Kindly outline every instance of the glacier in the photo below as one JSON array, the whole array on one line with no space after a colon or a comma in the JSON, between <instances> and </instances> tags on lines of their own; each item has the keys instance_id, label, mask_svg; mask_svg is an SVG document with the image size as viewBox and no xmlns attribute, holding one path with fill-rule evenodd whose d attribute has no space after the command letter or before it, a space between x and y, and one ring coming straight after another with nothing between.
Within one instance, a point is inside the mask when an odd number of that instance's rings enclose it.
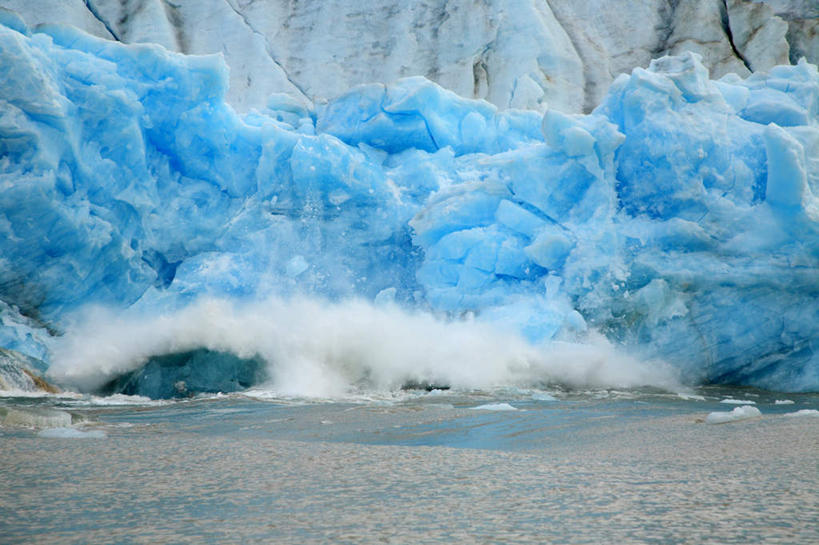
<instances>
[{"instance_id":1,"label":"glacier","mask_svg":"<svg viewBox=\"0 0 819 545\"><path fill-rule=\"evenodd\" d=\"M601 336L644 361L667 361L686 383L719 382L790 391L819 391L819 275L819 203L819 71L805 60L742 77L730 74L712 81L698 54L667 56L615 78L600 105L587 115L548 110L501 110L486 101L463 98L420 76L358 86L326 102L309 103L294 95L272 94L262 107L240 114L226 102L230 76L222 56L184 56L151 44L120 45L63 25L28 26L17 16L0 10L0 346L54 364L57 348L89 305L149 316L182 312L208 298L240 302L307 296L335 302L351 299L511 330L532 344ZM180 349L169 342L160 351L168 355Z\"/></svg>"},{"instance_id":2,"label":"glacier","mask_svg":"<svg viewBox=\"0 0 819 545\"><path fill-rule=\"evenodd\" d=\"M702 62L716 79L732 72L745 76L804 58L819 64L819 7L814 0L546 0L417 0L410 3L399 0L173 0L3 0L2 6L20 13L29 25L68 23L99 37L127 43L155 43L173 51L189 54L222 53L230 70L227 100L240 113L265 107L269 94L280 91L306 103L336 96L356 85L421 75L464 97L484 99L499 107L544 110L549 107L572 113L589 112L600 103L613 79L654 58L691 51L702 55Z\"/></svg>"}]
</instances>

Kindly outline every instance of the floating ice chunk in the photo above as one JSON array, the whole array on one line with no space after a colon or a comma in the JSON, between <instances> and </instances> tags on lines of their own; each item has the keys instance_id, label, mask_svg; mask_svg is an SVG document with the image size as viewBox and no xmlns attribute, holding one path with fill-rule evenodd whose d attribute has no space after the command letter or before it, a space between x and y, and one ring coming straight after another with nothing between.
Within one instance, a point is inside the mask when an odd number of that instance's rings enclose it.
<instances>
[{"instance_id":1,"label":"floating ice chunk","mask_svg":"<svg viewBox=\"0 0 819 545\"><path fill-rule=\"evenodd\" d=\"M37 435L40 437L46 438L69 439L95 439L106 438L105 432L101 430L93 430L85 431L69 427L59 427L42 430Z\"/></svg>"},{"instance_id":2,"label":"floating ice chunk","mask_svg":"<svg viewBox=\"0 0 819 545\"><path fill-rule=\"evenodd\" d=\"M54 409L38 408L6 408L0 407L0 425L14 427L42 428L65 427L72 425L72 415L67 412Z\"/></svg>"},{"instance_id":3,"label":"floating ice chunk","mask_svg":"<svg viewBox=\"0 0 819 545\"><path fill-rule=\"evenodd\" d=\"M792 400L788 399L783 399L785 400L775 400L775 405L790 405L796 403Z\"/></svg>"},{"instance_id":4,"label":"floating ice chunk","mask_svg":"<svg viewBox=\"0 0 819 545\"><path fill-rule=\"evenodd\" d=\"M819 410L813 409L803 409L798 411L784 414L784 416L789 417L806 417L819 418Z\"/></svg>"},{"instance_id":5,"label":"floating ice chunk","mask_svg":"<svg viewBox=\"0 0 819 545\"><path fill-rule=\"evenodd\" d=\"M684 400L704 401L707 399L701 395L684 392L678 392L677 395L680 398Z\"/></svg>"},{"instance_id":6,"label":"floating ice chunk","mask_svg":"<svg viewBox=\"0 0 819 545\"><path fill-rule=\"evenodd\" d=\"M157 401L145 396L136 395L114 394L112 395L103 397L97 396L90 396L88 404L96 406L119 406L142 405L154 405L158 403Z\"/></svg>"},{"instance_id":7,"label":"floating ice chunk","mask_svg":"<svg viewBox=\"0 0 819 545\"><path fill-rule=\"evenodd\" d=\"M724 399L719 402L725 404L742 405L755 405L757 402L750 400L742 400L738 399L728 398L729 399Z\"/></svg>"},{"instance_id":8,"label":"floating ice chunk","mask_svg":"<svg viewBox=\"0 0 819 545\"><path fill-rule=\"evenodd\" d=\"M548 401L546 402L558 401L557 398L549 394L542 392L536 392L531 395L531 399L535 401Z\"/></svg>"},{"instance_id":9,"label":"floating ice chunk","mask_svg":"<svg viewBox=\"0 0 819 545\"><path fill-rule=\"evenodd\" d=\"M757 408L747 405L738 407L729 412L715 412L709 413L705 420L706 423L711 424L720 424L743 420L761 416L761 412Z\"/></svg>"},{"instance_id":10,"label":"floating ice chunk","mask_svg":"<svg viewBox=\"0 0 819 545\"><path fill-rule=\"evenodd\" d=\"M486 404L470 408L472 410L498 411L518 411L519 409L507 403L493 403L489 404Z\"/></svg>"}]
</instances>

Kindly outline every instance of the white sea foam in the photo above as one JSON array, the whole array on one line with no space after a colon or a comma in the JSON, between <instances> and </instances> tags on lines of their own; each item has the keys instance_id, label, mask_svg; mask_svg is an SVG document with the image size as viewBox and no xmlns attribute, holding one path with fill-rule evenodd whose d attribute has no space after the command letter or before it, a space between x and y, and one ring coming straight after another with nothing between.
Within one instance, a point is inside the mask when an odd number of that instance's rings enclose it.
<instances>
[{"instance_id":1,"label":"white sea foam","mask_svg":"<svg viewBox=\"0 0 819 545\"><path fill-rule=\"evenodd\" d=\"M445 320L428 313L410 312L393 305L377 306L356 300L337 303L305 298L285 300L277 298L251 304L240 304L220 299L204 299L176 312L150 316L117 313L101 308L87 309L53 346L54 362L48 373L57 381L90 391L116 376L138 367L151 356L202 348L231 352L241 357L261 356L270 364L271 382L264 387L280 396L343 397L352 387L368 390L392 390L409 381L451 385L455 388L476 389L558 383L579 387L633 387L649 385L670 389L679 387L674 372L664 363L639 360L620 353L601 336L590 334L584 343L554 341L534 346L516 334L476 319L460 321Z\"/></svg>"},{"instance_id":2,"label":"white sea foam","mask_svg":"<svg viewBox=\"0 0 819 545\"><path fill-rule=\"evenodd\" d=\"M761 412L755 407L748 405L744 405L733 409L732 411L726 412L710 412L706 418L705 422L709 424L720 424L742 420L753 418L761 416Z\"/></svg>"}]
</instances>

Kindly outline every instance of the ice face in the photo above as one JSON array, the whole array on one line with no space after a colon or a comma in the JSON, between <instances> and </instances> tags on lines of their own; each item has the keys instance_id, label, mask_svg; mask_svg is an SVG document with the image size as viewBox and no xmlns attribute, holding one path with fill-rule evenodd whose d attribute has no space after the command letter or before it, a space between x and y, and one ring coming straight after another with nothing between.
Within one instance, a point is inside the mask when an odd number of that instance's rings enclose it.
<instances>
[{"instance_id":1,"label":"ice face","mask_svg":"<svg viewBox=\"0 0 819 545\"><path fill-rule=\"evenodd\" d=\"M249 300L296 294L384 301L454 317L467 315L517 332L530 340L577 339L596 331L646 358L660 358L674 364L687 380L742 383L783 390L819 389L819 358L811 345L819 337L817 264L819 167L819 74L813 65L779 66L763 74L712 81L696 54L666 57L617 79L602 104L588 116L499 110L485 102L463 99L420 77L359 87L313 110L280 94L272 96L266 109L239 116L225 102L227 71L220 57L185 57L151 45L123 46L64 27L45 27L32 34L18 20L0 27L0 292L4 345L47 359L48 339L66 328L74 311L91 303L155 313L180 309L204 296Z\"/></svg>"},{"instance_id":2,"label":"ice face","mask_svg":"<svg viewBox=\"0 0 819 545\"><path fill-rule=\"evenodd\" d=\"M695 51L715 79L732 72L745 76L806 57L812 64L819 61L819 8L814 0L691 0L682 4L663 0L481 0L426 0L409 4L402 0L302 0L298 2L201 0L165 2L158 0L127 1L119 0L3 0L2 7L19 12L28 24L70 24L97 36L126 43L155 43L173 51L189 54L222 53L231 72L227 101L241 113L264 106L271 92L288 93L294 101L334 97L361 83L393 81L409 75L423 75L462 96L484 99L501 108L556 109L573 112L589 111L599 103L614 78L657 57Z\"/></svg>"}]
</instances>

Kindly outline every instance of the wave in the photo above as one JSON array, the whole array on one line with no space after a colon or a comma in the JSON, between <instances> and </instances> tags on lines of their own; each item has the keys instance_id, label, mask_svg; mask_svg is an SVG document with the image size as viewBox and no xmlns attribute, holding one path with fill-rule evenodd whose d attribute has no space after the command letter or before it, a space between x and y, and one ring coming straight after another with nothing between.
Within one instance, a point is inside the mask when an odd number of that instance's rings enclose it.
<instances>
[{"instance_id":1,"label":"wave","mask_svg":"<svg viewBox=\"0 0 819 545\"><path fill-rule=\"evenodd\" d=\"M261 357L267 363L269 380L264 387L282 396L342 397L353 391L396 390L406 383L443 384L458 389L490 389L509 386L528 387L557 384L573 387L624 387L652 386L672 390L681 388L673 367L657 361L645 361L622 353L601 335L589 332L582 342L554 341L535 344L499 325L473 318L450 320L425 312L404 310L395 305L375 305L359 300L332 302L310 298L273 298L253 303L207 298L176 311L153 315L119 312L101 307L88 308L74 317L64 336L55 341L49 374L55 381L86 391L94 391L116 377L141 367L150 357L201 349L232 353L241 358Z\"/></svg>"}]
</instances>

